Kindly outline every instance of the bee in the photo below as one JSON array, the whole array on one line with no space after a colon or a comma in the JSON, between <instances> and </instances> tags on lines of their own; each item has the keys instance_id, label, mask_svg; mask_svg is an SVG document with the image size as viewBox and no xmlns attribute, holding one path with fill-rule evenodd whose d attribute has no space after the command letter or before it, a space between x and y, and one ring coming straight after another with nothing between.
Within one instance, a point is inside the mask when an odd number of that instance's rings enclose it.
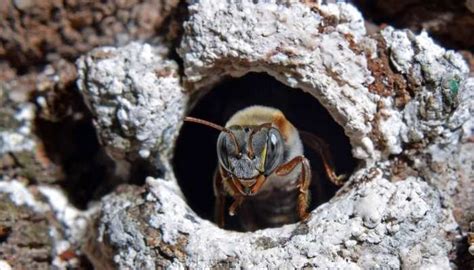
<instances>
[{"instance_id":1,"label":"bee","mask_svg":"<svg viewBox=\"0 0 474 270\"><path fill-rule=\"evenodd\" d=\"M201 119L190 117L185 117L185 121L197 123L211 127L220 131L217 141L217 150L218 162L213 181L213 185L215 197L215 223L222 228L225 224L225 201L227 196L233 197L233 201L228 210L229 216L234 216L243 204L242 211L246 214L240 219L244 229L251 231L266 227L275 227L309 218L308 207L310 195L311 169L309 161L303 154L303 146L302 139L321 156L325 171L329 179L337 185L341 185L345 176L336 175L329 150L327 145L322 139L308 132L298 131L279 109L270 107L255 105L243 109L235 113L227 122L224 127Z\"/></svg>"}]
</instances>

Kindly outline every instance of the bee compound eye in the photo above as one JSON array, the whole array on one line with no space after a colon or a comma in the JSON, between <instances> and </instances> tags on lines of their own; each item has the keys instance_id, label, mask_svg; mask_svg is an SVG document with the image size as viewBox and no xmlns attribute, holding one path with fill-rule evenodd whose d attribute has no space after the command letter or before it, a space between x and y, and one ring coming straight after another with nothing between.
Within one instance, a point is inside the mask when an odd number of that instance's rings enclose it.
<instances>
[{"instance_id":1,"label":"bee compound eye","mask_svg":"<svg viewBox=\"0 0 474 270\"><path fill-rule=\"evenodd\" d=\"M217 142L217 154L219 162L226 170L229 170L229 156L231 153L235 153L236 149L236 148L229 134L225 132L221 132L219 135Z\"/></svg>"},{"instance_id":2,"label":"bee compound eye","mask_svg":"<svg viewBox=\"0 0 474 270\"><path fill-rule=\"evenodd\" d=\"M271 128L268 133L267 140L267 149L265 161L265 172L267 175L274 171L283 161L284 155L284 142L282 137L279 131L275 128Z\"/></svg>"}]
</instances>

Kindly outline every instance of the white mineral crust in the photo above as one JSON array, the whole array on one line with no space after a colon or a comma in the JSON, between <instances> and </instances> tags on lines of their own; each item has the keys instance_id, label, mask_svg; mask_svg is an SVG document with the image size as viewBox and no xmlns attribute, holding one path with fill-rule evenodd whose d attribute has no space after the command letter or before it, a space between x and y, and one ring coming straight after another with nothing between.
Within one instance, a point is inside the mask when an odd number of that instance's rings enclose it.
<instances>
[{"instance_id":1,"label":"white mineral crust","mask_svg":"<svg viewBox=\"0 0 474 270\"><path fill-rule=\"evenodd\" d=\"M411 178L395 183L390 182L381 176L381 172L377 171L372 178L318 208L312 214L308 221L300 224L287 225L281 228L261 230L253 233L239 233L220 229L213 224L196 216L189 208L184 200L170 188L170 182L159 179L149 179L146 200L142 199L131 201L128 196L114 195L104 198L97 239L108 239L106 243L98 244L100 251L106 245L116 250L114 260L119 268L133 268L139 265L155 268L157 264L181 268L186 266L203 267L219 266L241 268L301 268L305 266L338 269L365 269L383 266L393 268L406 268L411 269L430 265L442 268L449 268L448 252L453 245L443 237L456 227L449 210L442 208L440 193L421 179ZM170 246L185 254L168 261L160 255L155 258L156 250ZM161 239L155 239L159 244L152 246L146 243L147 236L145 229L148 226L161 233Z\"/></svg>"},{"instance_id":2,"label":"white mineral crust","mask_svg":"<svg viewBox=\"0 0 474 270\"><path fill-rule=\"evenodd\" d=\"M143 158L148 158L150 154L159 151L165 158L169 157L175 139L182 119L187 98L180 85L177 64L173 61L162 58L167 52L164 47L154 47L148 44L132 43L127 46L120 48L107 47L96 49L86 56L78 60L79 76L78 85L85 98L86 103L95 115L95 123L103 144L111 149L112 155L123 156L130 152L138 154Z\"/></svg>"},{"instance_id":3,"label":"white mineral crust","mask_svg":"<svg viewBox=\"0 0 474 270\"><path fill-rule=\"evenodd\" d=\"M144 157L156 152L168 163L187 103L187 94L181 90L198 91L208 89L229 75L239 77L249 72L265 72L286 85L306 91L315 97L344 129L352 145L354 157L360 160L359 165L346 184L333 199L314 210L306 222L248 233L226 231L197 216L184 201L171 170L161 179L148 178L146 189L134 188L109 195L102 200L101 211L91 229L92 235L84 249L96 267L143 268L151 269L165 267L180 268L289 268L316 267L333 269L418 268L449 269L455 252L455 241L462 236L459 226L473 207L473 107L474 79L468 78L469 70L459 54L436 45L426 33L416 35L408 31L387 27L377 35L366 36L363 17L353 6L344 3L322 5L297 3L277 4L272 1L208 1L190 1L188 21L184 23L184 32L178 52L183 59L185 87L181 86L176 64L166 58L160 47L134 43L122 48L100 48L78 61L80 72L80 88L95 117L99 135L104 145L123 155L134 152ZM387 82L391 73L398 74L409 92L404 103L396 103L396 92L383 94L369 88L376 80ZM376 74L370 61L385 57L390 63L388 75ZM395 175L394 169L402 159L406 164L400 175Z\"/></svg>"}]
</instances>

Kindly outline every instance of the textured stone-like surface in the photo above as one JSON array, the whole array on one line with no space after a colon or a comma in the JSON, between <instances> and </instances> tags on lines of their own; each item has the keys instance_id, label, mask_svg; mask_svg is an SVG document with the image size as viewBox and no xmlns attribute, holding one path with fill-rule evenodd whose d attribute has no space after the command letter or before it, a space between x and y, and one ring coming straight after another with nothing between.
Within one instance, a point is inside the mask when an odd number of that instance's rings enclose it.
<instances>
[{"instance_id":1,"label":"textured stone-like surface","mask_svg":"<svg viewBox=\"0 0 474 270\"><path fill-rule=\"evenodd\" d=\"M138 13L128 18L128 10L149 5L148 1L135 5L131 3L92 3L92 7L111 6L112 10L99 8L98 15L105 14L112 18L95 24L104 36L91 35L89 24L72 29L68 25L73 15L53 5L20 1L8 2L0 11L14 17L4 22L0 53L8 59L20 59L15 66L22 69L33 63L41 63L41 69L17 78L10 64L1 63L1 112L2 133L0 149L3 174L0 183L0 200L10 212L0 211L0 250L9 257L0 259L0 268L21 265L15 256L34 249L35 256L21 258L27 267L71 267L80 266L81 247L96 269L183 267L299 268L308 267L364 269L382 267L414 269L419 268L448 268L455 264L469 267L467 236L473 211L473 106L474 80L468 77L469 71L459 54L436 45L426 33L416 34L388 27L372 35L366 35L363 18L355 8L347 4L338 5L251 3L230 4L226 1L206 0L189 3L190 16L184 26L184 35L178 51L184 66L184 76L180 77L178 65L168 57L173 53L161 45L133 43L129 45L96 49L80 58L77 69L69 61L99 44L121 44L131 38L151 38L169 13L151 14L150 20ZM228 75L239 77L251 71L266 72L285 84L312 94L344 129L352 144L354 156L361 161L357 170L332 200L314 210L306 222L249 233L226 231L197 216L184 201L170 166L171 153L187 104L187 95L183 90L205 91ZM85 109L75 110L61 100L74 100L73 91L77 70L79 77L78 86L93 115L98 136L109 154L116 162L114 169L126 171L139 159L147 160L164 172L161 177L149 178L145 187L121 186L112 194L103 198L97 213L94 206L83 212L71 205L71 201L56 187L29 185L35 180L51 177L47 172L43 178L36 178L49 161L31 134L33 109L29 101L34 94L39 118L55 123L84 117ZM57 23L43 18L53 6L59 13L62 31L51 33L35 20ZM38 31L11 33L12 25L22 9L25 26L37 26L47 32ZM141 32L134 28L136 20L148 21ZM13 222L9 213L27 213ZM62 46L64 37L79 47ZM34 169L24 174L18 163ZM30 216L40 225L31 230ZM73 194L89 190L72 188ZM71 166L83 168L82 163L72 162ZM49 44L46 51L37 44ZM81 21L87 13L78 12ZM125 11L114 7L123 4ZM19 153L25 154L23 163Z\"/></svg>"},{"instance_id":2,"label":"textured stone-like surface","mask_svg":"<svg viewBox=\"0 0 474 270\"><path fill-rule=\"evenodd\" d=\"M251 71L266 72L291 87L300 88L314 95L323 104L333 104L328 109L338 123L342 125L351 139L356 157L372 157L376 155L370 140L366 140L370 128L366 120L374 116L376 109L376 97L370 94L367 87L373 80L367 65L367 60L365 56L351 49L351 45L354 40L361 40L365 32L362 16L350 5L331 6L320 6L321 11L313 10L303 4L295 4L288 7L271 4L256 4L228 5L222 2L203 1L190 7L190 20L184 25L185 33L179 53L184 59L186 79L197 87L208 85L226 75L240 76ZM363 46L373 47L373 43L369 42Z\"/></svg>"},{"instance_id":3,"label":"textured stone-like surface","mask_svg":"<svg viewBox=\"0 0 474 270\"><path fill-rule=\"evenodd\" d=\"M9 93L7 85L0 81L0 106L1 104L0 113L0 156L4 156L7 152L19 152L30 151L34 149L35 144L32 134L31 136L32 121L35 116L34 111L34 107L31 103L27 103L26 98L22 97L21 93Z\"/></svg>"},{"instance_id":4,"label":"textured stone-like surface","mask_svg":"<svg viewBox=\"0 0 474 270\"><path fill-rule=\"evenodd\" d=\"M224 75L238 76L250 71L265 71L284 83L311 93L328 109L338 123L343 126L352 143L355 157L373 160L386 155L400 153L406 130L400 114L389 109L394 105L393 99L375 94L380 94L370 86L374 83L373 68L390 68L374 66L370 61L375 58L384 56L378 55L376 41L364 36L365 30L359 13L351 6L346 4L322 6L317 9L297 4L286 7L269 4L257 4L227 5L223 3L213 5L211 9L204 12L198 12L207 8L206 0L191 7L191 19L185 25L185 36L181 45L180 52L184 60L186 78L197 87L208 84ZM468 68L460 56L436 46L426 35L416 36L388 28L384 33L395 35L393 42L399 42L389 57L396 68L395 72L408 75L414 84L421 84L425 81L433 82L435 90L441 83L442 78L446 85L451 79L458 82L467 76ZM373 126L380 118L380 111L375 113L383 103L386 124L381 123L377 131ZM387 95L395 95L400 86L395 85L393 92ZM388 76L375 79L389 81L393 79ZM428 71L429 78L423 78L421 72ZM380 137L378 141L371 137L375 132ZM409 85L412 92L417 85ZM383 128L393 125L398 128ZM449 73L440 73L441 70Z\"/></svg>"},{"instance_id":5,"label":"textured stone-like surface","mask_svg":"<svg viewBox=\"0 0 474 270\"><path fill-rule=\"evenodd\" d=\"M146 40L153 42L163 40L172 43L180 31L178 18L181 11L178 7L179 0L160 0L138 1L134 0L116 1L91 1L87 0L71 1L48 0L44 1L16 0L2 1L0 9L0 85L2 107L0 115L3 119L3 111L16 110L17 105L5 104L4 98L11 99L18 103L33 102L37 110L36 117L39 128L35 130L42 141L35 146L40 165L31 151L16 152L14 156L21 165L9 170L8 174L24 175L28 173L28 178L35 178L40 182L50 183L64 181L64 175L92 178L89 171L111 166L102 158L96 142L91 142L87 145L80 144L87 139L87 126L91 121L76 88L77 71L74 61L80 56L98 46L125 44L133 40ZM0 138L0 148L6 148L2 143L6 140L26 146L8 125L0 125L9 128ZM61 144L64 140L55 137L72 137L67 144ZM66 185L79 186L73 177ZM82 186L86 193L95 193L91 188ZM86 161L80 154L89 155ZM73 137L79 133L82 138ZM18 105L23 108L26 103ZM93 195L82 195L87 198Z\"/></svg>"},{"instance_id":6,"label":"textured stone-like surface","mask_svg":"<svg viewBox=\"0 0 474 270\"><path fill-rule=\"evenodd\" d=\"M160 39L172 42L179 30L176 16L180 12L177 0L160 0L138 1L134 0L116 1L102 1L98 2L85 0L71 1L48 0L39 2L27 0L6 0L0 7L0 68L0 82L6 82L6 91L18 98L28 99L34 96L41 110L38 116L54 123L65 118L78 111L77 105L81 103L75 100L75 81L77 77L77 71L74 62L79 56L98 46L125 44L134 40L143 40L154 41ZM159 32L163 34L163 38L156 38Z\"/></svg>"},{"instance_id":7,"label":"textured stone-like surface","mask_svg":"<svg viewBox=\"0 0 474 270\"><path fill-rule=\"evenodd\" d=\"M229 4L221 1L199 1L189 6L190 18L185 24L185 32L179 52L184 61L187 86L194 90L207 89L227 75L240 76L250 71L266 72L285 84L309 92L326 108L344 129L352 144L354 156L362 160L361 167L333 199L315 210L307 222L249 233L236 233L222 230L195 215L182 199L177 185L171 176L155 180L149 178L146 190L126 189L103 199L94 238L100 242L88 241L86 251L96 266L129 268L133 266L150 267L174 266L209 267L294 267L315 266L331 268L374 268L382 266L409 269L423 267L448 268L459 252L455 244L467 234L464 225L472 207L472 175L472 152L473 80L468 78L469 70L460 55L437 46L424 32L418 35L388 27L376 35L366 37L362 17L352 6L345 4L318 5L254 3Z\"/></svg>"},{"instance_id":8,"label":"textured stone-like surface","mask_svg":"<svg viewBox=\"0 0 474 270\"><path fill-rule=\"evenodd\" d=\"M139 39L155 40L156 33L171 34L170 39L175 38L178 29L166 29L173 26L178 1L105 1L100 2L82 1L53 1L6 1L0 8L2 20L0 24L0 164L0 194L25 194L14 188L17 184L11 179L18 179L30 186L26 189L37 190L36 185L48 184L61 182L70 197L60 193L55 187L40 187L42 196L50 198L53 204L46 214L14 202L9 210L19 207L19 211L30 211L38 219L38 230L45 230L50 240L45 247L37 246L42 253L36 252L35 245L29 246L29 239L22 236L21 227L12 227L10 233L26 239L21 241L4 243L9 257L0 256L0 268L7 267L29 269L59 267L88 267L80 257L79 242L82 225L85 221L73 222L76 216L84 214L72 206L71 202L84 205L97 193L103 193L103 184L107 179L95 179L102 176L103 167L109 166L87 132L89 117L76 90L77 69L73 63L77 57L99 45L122 44ZM17 224L30 224L29 215L20 215ZM38 257L34 254L41 255L39 266L31 263ZM31 240L43 243L40 238ZM34 253L26 255L26 250Z\"/></svg>"},{"instance_id":9,"label":"textured stone-like surface","mask_svg":"<svg viewBox=\"0 0 474 270\"><path fill-rule=\"evenodd\" d=\"M290 268L315 267L368 269L383 265L392 268L415 268L425 266L449 267L448 252L453 246L445 235L453 232L456 227L449 210L442 207L440 193L426 183L414 177L394 183L383 178L381 170L359 171L355 180L361 182L358 186L314 211L307 222L285 226L281 228L261 230L254 233L240 233L222 230L210 222L195 216L183 200L173 191L174 187L168 181L149 179L147 190L131 190L104 198L95 239L99 239L99 248L93 245L94 257L113 250L115 265L121 268L140 267L153 268L166 266L181 267L185 265L193 267L209 267Z\"/></svg>"},{"instance_id":10,"label":"textured stone-like surface","mask_svg":"<svg viewBox=\"0 0 474 270\"><path fill-rule=\"evenodd\" d=\"M62 179L61 158L58 153L59 147L64 153L76 146L72 138L65 144L65 140L56 140L51 131L52 127L57 127L64 132L72 129L87 121L87 117L84 117L84 111L81 107L80 96L71 88L77 76L76 67L67 61L61 60L37 72L33 72L20 76L9 75L0 79L0 161L3 175L12 178L21 177L43 183L52 183ZM67 159L73 160L79 155L77 151L71 150Z\"/></svg>"},{"instance_id":11,"label":"textured stone-like surface","mask_svg":"<svg viewBox=\"0 0 474 270\"><path fill-rule=\"evenodd\" d=\"M44 186L39 187L29 186L19 181L1 179L0 188L0 258L14 269L64 269L68 267L79 268L86 265L81 259L80 244L83 240L90 213L86 212L80 212L69 203L63 192L56 188ZM90 212L95 211L92 207Z\"/></svg>"},{"instance_id":12,"label":"textured stone-like surface","mask_svg":"<svg viewBox=\"0 0 474 270\"><path fill-rule=\"evenodd\" d=\"M103 48L95 50L78 61L78 66L80 70L78 85L95 117L94 122L97 128L103 145L107 147L108 153L116 160L134 160L138 156L142 158L157 158L159 162L164 162L170 157L172 149L184 111L187 98L181 86L177 71L178 67L175 62L164 58L167 51L164 47L153 47L147 44L131 43L130 45L120 48Z\"/></svg>"}]
</instances>

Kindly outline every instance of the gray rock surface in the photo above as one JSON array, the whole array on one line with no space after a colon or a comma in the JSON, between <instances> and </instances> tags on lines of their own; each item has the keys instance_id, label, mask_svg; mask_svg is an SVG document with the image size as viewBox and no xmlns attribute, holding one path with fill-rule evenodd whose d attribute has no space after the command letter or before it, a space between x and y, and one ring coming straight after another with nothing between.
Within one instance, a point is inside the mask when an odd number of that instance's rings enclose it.
<instances>
[{"instance_id":1,"label":"gray rock surface","mask_svg":"<svg viewBox=\"0 0 474 270\"><path fill-rule=\"evenodd\" d=\"M353 155L361 161L359 167L332 200L314 210L307 222L249 233L226 231L199 217L186 205L172 176L156 179L149 178L145 189L129 187L103 199L100 212L93 228L95 232L85 249L97 266L127 268L188 267L296 268L309 267L366 269L383 267L412 269L431 268L448 269L456 256L456 242L466 234L466 229L459 230L459 224L468 219L472 208L472 154L473 78L468 78L469 70L461 56L438 46L424 33L417 35L388 27L375 36L366 36L362 16L349 4L308 5L296 3L288 5L245 2L237 4L209 0L193 2L189 7L190 12L179 52L184 61L186 86L195 91L208 89L228 75L239 77L251 71L268 73L283 83L310 93L324 106L344 129L353 147ZM120 130L99 124L99 132L107 144L108 132ZM92 108L109 98L86 93L86 97L93 97ZM89 66L96 65L101 73L100 60L90 59ZM114 81L113 73L107 73L108 78L99 80ZM109 122L112 114L99 115ZM144 140L143 145L155 145ZM83 85L89 79L83 76Z\"/></svg>"},{"instance_id":2,"label":"gray rock surface","mask_svg":"<svg viewBox=\"0 0 474 270\"><path fill-rule=\"evenodd\" d=\"M123 185L87 210L79 211L58 188L44 185L30 186L12 177L0 182L0 203L10 206L15 205L39 220L38 258L50 257L51 263L42 265L63 268L76 266L79 246L97 269L216 268L293 268L316 267L335 269L420 268L449 269L458 264L461 245L466 245L470 221L474 220L473 162L474 144L474 79L468 77L469 69L459 54L436 45L426 33L417 34L388 27L373 35L367 35L361 14L350 4L281 4L247 1L235 4L219 0L189 1L189 17L177 52L183 61L184 75L165 46L134 43L121 47L105 47L96 49L77 60L78 86L93 116L98 137L109 155L118 165L116 169L126 174L137 159L147 160L165 173L160 177L148 177L144 187ZM172 151L185 113L195 101L191 93L208 90L227 76L239 77L249 72L265 72L286 85L308 92L324 106L344 129L353 147L353 154L360 162L354 173L332 199L314 210L307 221L275 228L245 233L224 230L198 216L186 203L171 168ZM31 134L32 108L19 106L20 110L8 113L9 117L18 116L11 127L0 130L0 154L15 152L32 152L37 147ZM0 239L3 227L13 228L14 219L4 219L4 212L0 211ZM11 261L0 257L0 267L9 267ZM0 243L1 253L9 243Z\"/></svg>"},{"instance_id":3,"label":"gray rock surface","mask_svg":"<svg viewBox=\"0 0 474 270\"><path fill-rule=\"evenodd\" d=\"M312 8L302 4L295 4L288 7L266 3L254 5L245 1L240 5L229 5L216 1L202 1L190 7L191 18L185 25L185 33L179 52L184 60L186 79L198 89L220 79L225 75L240 76L250 71L265 72L291 87L299 88L314 95L323 105L332 104L326 107L338 123L343 126L353 145L355 156L359 158L375 157L374 147L366 137L371 128L366 119L372 117L376 111L376 96L369 93L367 86L374 80L367 66L366 55L355 52L351 47L351 40L358 41L369 47L376 45L363 37L365 32L362 17L354 7L346 4L321 6Z\"/></svg>"},{"instance_id":4,"label":"gray rock surface","mask_svg":"<svg viewBox=\"0 0 474 270\"><path fill-rule=\"evenodd\" d=\"M118 161L132 161L139 157L145 159L157 158L158 162L169 169L167 162L170 156L183 116L187 98L180 84L177 65L174 61L163 58L168 53L166 47L153 47L147 44L132 43L122 48L105 47L94 50L86 56L79 59L78 64L79 73L78 86L84 96L85 100L95 117L95 123L102 143L106 148L110 156Z\"/></svg>"},{"instance_id":5,"label":"gray rock surface","mask_svg":"<svg viewBox=\"0 0 474 270\"><path fill-rule=\"evenodd\" d=\"M399 182L391 182L384 178L380 169L359 170L353 180L361 183L315 210L307 222L285 226L281 228L261 230L253 233L239 233L220 229L213 224L196 216L176 192L170 183L161 179L148 179L146 190L134 190L104 198L98 229L93 237L100 240L98 249L95 242L90 248L99 256L111 249L114 256L112 265L123 269L135 267L153 269L166 266L177 268L188 266L194 268L208 267L255 268L297 268L308 267L369 269L383 266L393 268L407 268L430 267L449 268L448 252L453 246L444 235L455 232L456 225L449 210L442 207L440 193L424 181L413 177Z\"/></svg>"}]
</instances>

